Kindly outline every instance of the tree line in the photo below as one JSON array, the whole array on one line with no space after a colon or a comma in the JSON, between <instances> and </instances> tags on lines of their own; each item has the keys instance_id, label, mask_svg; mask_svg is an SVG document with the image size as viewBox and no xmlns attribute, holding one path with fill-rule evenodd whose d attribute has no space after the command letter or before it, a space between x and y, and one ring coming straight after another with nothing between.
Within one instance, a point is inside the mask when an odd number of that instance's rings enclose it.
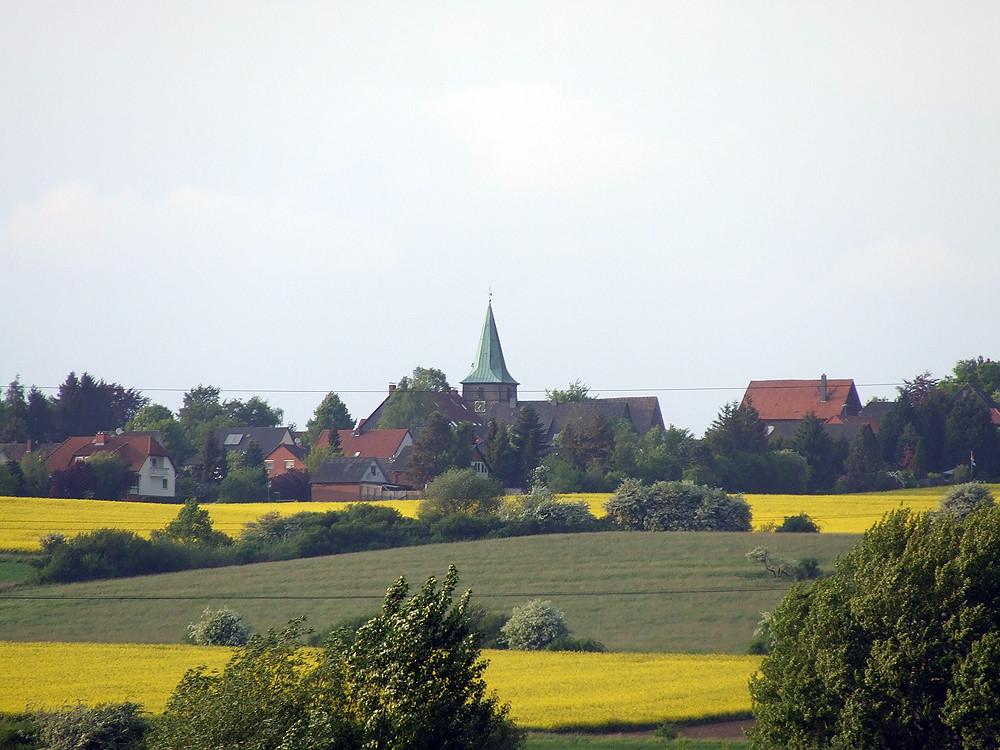
<instances>
[{"instance_id":1,"label":"tree line","mask_svg":"<svg viewBox=\"0 0 1000 750\"><path fill-rule=\"evenodd\" d=\"M733 492L801 493L896 489L955 481L1000 478L1000 435L984 398L1000 397L1000 363L981 357L957 362L952 373L939 381L926 372L902 383L895 400L889 402L877 433L865 425L850 440L834 439L813 413L804 416L791 439L771 438L752 403L726 403L701 439L674 425L640 434L629 420L612 421L598 412L584 425L567 425L549 444L535 409L526 404L512 425L491 421L478 438L471 422L453 424L433 396L452 389L439 369L418 367L401 379L383 408L379 429L408 429L415 437L409 460L409 483L420 488L449 469L469 467L479 440L490 471L506 487L529 487L531 474L541 465L553 492L612 491L627 477L647 482L687 480ZM121 385L100 380L85 372L79 378L72 372L51 398L34 386L27 391L17 378L8 386L0 406L0 442L56 442L67 436L117 430L156 431L176 464L184 470L178 484L179 498L264 500L268 497L268 479L259 451L225 452L213 433L219 427L275 427L283 421L284 412L256 395L246 399L223 399L218 387L200 385L185 393L177 413ZM132 480L111 460L54 479L46 473L42 456L28 454L21 462L0 467L0 494L120 497ZM309 477L325 458L341 455L337 430L353 428L355 420L337 394L330 391L319 404L300 437L307 450L306 471L283 475L274 491L284 499L308 499ZM592 401L588 388L578 380L565 389L547 390L547 397L559 401ZM316 447L321 431L330 430L330 445Z\"/></svg>"}]
</instances>

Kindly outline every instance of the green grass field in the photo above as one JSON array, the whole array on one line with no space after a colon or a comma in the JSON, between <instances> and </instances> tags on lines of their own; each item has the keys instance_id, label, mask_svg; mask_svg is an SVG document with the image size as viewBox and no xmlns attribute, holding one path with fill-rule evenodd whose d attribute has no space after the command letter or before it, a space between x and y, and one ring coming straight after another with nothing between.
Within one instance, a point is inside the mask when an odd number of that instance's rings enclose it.
<instances>
[{"instance_id":1,"label":"green grass field","mask_svg":"<svg viewBox=\"0 0 1000 750\"><path fill-rule=\"evenodd\" d=\"M293 616L306 615L311 626L320 630L349 616L376 612L387 587L401 574L416 588L431 574L441 579L450 563L458 565L464 588L474 589L473 602L503 613L535 597L550 600L564 611L575 636L597 638L613 651L692 653L743 653L761 613L774 607L790 586L786 579L777 582L743 555L761 543L791 558L815 557L825 571L856 542L856 535L608 532L604 533L543 536L436 545L88 583L22 588L0 594L0 638L13 641L82 641L154 643L180 643L188 626L206 606L228 605L245 614L258 630L282 625Z\"/></svg>"}]
</instances>

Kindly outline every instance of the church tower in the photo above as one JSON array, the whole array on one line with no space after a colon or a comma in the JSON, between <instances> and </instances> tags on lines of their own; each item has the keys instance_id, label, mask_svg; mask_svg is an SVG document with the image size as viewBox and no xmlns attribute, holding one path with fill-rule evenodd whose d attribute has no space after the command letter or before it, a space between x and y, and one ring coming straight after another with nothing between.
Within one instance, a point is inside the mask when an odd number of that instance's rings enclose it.
<instances>
[{"instance_id":1,"label":"church tower","mask_svg":"<svg viewBox=\"0 0 1000 750\"><path fill-rule=\"evenodd\" d=\"M474 411L480 414L486 414L489 406L498 403L516 405L518 383L507 371L490 300L472 371L462 382L462 398L473 405Z\"/></svg>"}]
</instances>

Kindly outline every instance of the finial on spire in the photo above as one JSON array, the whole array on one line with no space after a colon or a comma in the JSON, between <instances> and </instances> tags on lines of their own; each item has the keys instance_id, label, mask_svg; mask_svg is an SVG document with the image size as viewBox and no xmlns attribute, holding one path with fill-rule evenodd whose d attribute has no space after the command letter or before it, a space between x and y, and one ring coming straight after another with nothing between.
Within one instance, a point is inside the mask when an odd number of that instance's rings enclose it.
<instances>
[{"instance_id":1,"label":"finial on spire","mask_svg":"<svg viewBox=\"0 0 1000 750\"><path fill-rule=\"evenodd\" d=\"M488 304L490 304L491 306L492 298L492 291L491 287L492 286L488 287Z\"/></svg>"}]
</instances>

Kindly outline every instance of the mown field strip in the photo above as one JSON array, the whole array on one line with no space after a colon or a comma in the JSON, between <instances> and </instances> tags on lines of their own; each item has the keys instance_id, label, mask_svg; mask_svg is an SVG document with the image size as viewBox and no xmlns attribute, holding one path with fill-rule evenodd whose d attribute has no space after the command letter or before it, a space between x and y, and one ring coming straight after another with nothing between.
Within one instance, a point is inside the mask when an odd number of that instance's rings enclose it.
<instances>
[{"instance_id":1,"label":"mown field strip","mask_svg":"<svg viewBox=\"0 0 1000 750\"><path fill-rule=\"evenodd\" d=\"M760 656L485 651L484 656L491 662L486 673L486 683L511 705L513 718L523 727L546 730L578 728L647 727L665 721L677 721L745 713L750 709L747 680L760 664ZM5 677L0 699L0 712L16 712L31 708L53 708L80 703L94 705L103 702L136 701L155 714L163 711L169 695L187 669L202 664L221 670L231 653L229 649L178 645L1 642L0 668Z\"/></svg>"},{"instance_id":2,"label":"mown field strip","mask_svg":"<svg viewBox=\"0 0 1000 750\"><path fill-rule=\"evenodd\" d=\"M69 499L0 497L0 550L38 550L40 537L49 533L60 533L69 536L104 527L123 529L148 537L153 530L164 528L177 514L179 506L172 504L122 502ZM755 531L773 524L779 525L785 517L805 512L818 523L822 532L861 534L888 512L905 507L920 512L935 508L946 489L940 487L875 493L860 493L836 495L745 495L752 508ZM270 511L289 516L303 511L320 512L345 509L344 503L246 503L206 505L216 529L236 537L246 523L254 521ZM573 495L559 495L562 500L584 500L596 516L606 515L603 506L611 493L582 493ZM397 508L404 516L416 517L419 500L381 501L374 504ZM990 485L995 495L1000 495L1000 485Z\"/></svg>"}]
</instances>

